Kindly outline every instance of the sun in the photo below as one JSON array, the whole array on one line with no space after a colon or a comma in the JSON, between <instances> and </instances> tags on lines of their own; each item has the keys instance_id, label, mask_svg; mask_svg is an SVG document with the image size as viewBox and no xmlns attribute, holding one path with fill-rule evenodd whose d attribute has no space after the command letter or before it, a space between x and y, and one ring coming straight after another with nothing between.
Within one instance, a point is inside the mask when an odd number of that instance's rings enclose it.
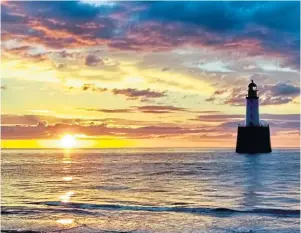
<instances>
[{"instance_id":1,"label":"sun","mask_svg":"<svg viewBox=\"0 0 301 233\"><path fill-rule=\"evenodd\" d=\"M76 140L74 136L69 134L65 135L61 138L61 145L62 147L67 149L72 148L75 146L76 142Z\"/></svg>"}]
</instances>

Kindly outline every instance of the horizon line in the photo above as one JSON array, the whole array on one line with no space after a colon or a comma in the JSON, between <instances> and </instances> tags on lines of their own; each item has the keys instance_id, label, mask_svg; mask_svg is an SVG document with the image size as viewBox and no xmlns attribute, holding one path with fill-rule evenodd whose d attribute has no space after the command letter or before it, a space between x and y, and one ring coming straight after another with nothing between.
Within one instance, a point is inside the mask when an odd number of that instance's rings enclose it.
<instances>
[{"instance_id":1,"label":"horizon line","mask_svg":"<svg viewBox=\"0 0 301 233\"><path fill-rule=\"evenodd\" d=\"M0 150L69 150L67 151L76 150L98 150L117 149L218 149L231 149L235 150L235 147L231 146L232 147L110 147L104 148L106 147L92 148L58 148L60 147L52 148L8 148L0 148ZM301 149L301 147L289 147L273 146L273 148L282 149Z\"/></svg>"}]
</instances>

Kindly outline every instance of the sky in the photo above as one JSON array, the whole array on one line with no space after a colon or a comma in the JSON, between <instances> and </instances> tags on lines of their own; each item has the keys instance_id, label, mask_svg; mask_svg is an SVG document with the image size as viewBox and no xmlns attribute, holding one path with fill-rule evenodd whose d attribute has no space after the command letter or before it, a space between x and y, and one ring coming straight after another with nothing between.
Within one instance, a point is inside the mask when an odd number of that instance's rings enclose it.
<instances>
[{"instance_id":1,"label":"sky","mask_svg":"<svg viewBox=\"0 0 301 233\"><path fill-rule=\"evenodd\" d=\"M31 148L60 147L61 139L68 134L76 139L76 147L102 148L113 147L235 147L237 126L245 121L245 97L251 78L258 85L259 93L261 122L270 124L272 147L300 147L300 2L279 1L241 2L170 2L52 1L31 2L1 1L1 8L1 116L2 148Z\"/></svg>"}]
</instances>

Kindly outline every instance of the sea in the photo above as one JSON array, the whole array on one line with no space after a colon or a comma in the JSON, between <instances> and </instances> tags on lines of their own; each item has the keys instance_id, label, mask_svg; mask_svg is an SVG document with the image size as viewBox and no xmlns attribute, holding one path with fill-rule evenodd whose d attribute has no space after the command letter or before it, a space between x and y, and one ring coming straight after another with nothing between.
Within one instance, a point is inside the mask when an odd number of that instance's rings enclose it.
<instances>
[{"instance_id":1,"label":"sea","mask_svg":"<svg viewBox=\"0 0 301 233\"><path fill-rule=\"evenodd\" d=\"M128 232L137 233L197 233L300 233L300 149L275 149L271 154L235 154L232 149L192 148L168 148L158 149L112 149L80 150L76 149L64 150L1 150L1 224L2 232L75 232L122 233Z\"/></svg>"}]
</instances>

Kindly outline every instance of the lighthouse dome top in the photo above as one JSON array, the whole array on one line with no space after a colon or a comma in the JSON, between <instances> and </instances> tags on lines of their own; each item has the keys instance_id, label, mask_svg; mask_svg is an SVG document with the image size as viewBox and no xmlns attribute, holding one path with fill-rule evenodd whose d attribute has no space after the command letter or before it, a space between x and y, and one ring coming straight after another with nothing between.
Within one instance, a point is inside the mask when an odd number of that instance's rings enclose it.
<instances>
[{"instance_id":1,"label":"lighthouse dome top","mask_svg":"<svg viewBox=\"0 0 301 233\"><path fill-rule=\"evenodd\" d=\"M253 81L252 79L252 81L248 86L248 93L247 98L254 99L252 98L258 99L257 92L257 86Z\"/></svg>"},{"instance_id":2,"label":"lighthouse dome top","mask_svg":"<svg viewBox=\"0 0 301 233\"><path fill-rule=\"evenodd\" d=\"M251 82L248 86L250 88L257 87L257 86L253 81L252 79Z\"/></svg>"}]
</instances>

